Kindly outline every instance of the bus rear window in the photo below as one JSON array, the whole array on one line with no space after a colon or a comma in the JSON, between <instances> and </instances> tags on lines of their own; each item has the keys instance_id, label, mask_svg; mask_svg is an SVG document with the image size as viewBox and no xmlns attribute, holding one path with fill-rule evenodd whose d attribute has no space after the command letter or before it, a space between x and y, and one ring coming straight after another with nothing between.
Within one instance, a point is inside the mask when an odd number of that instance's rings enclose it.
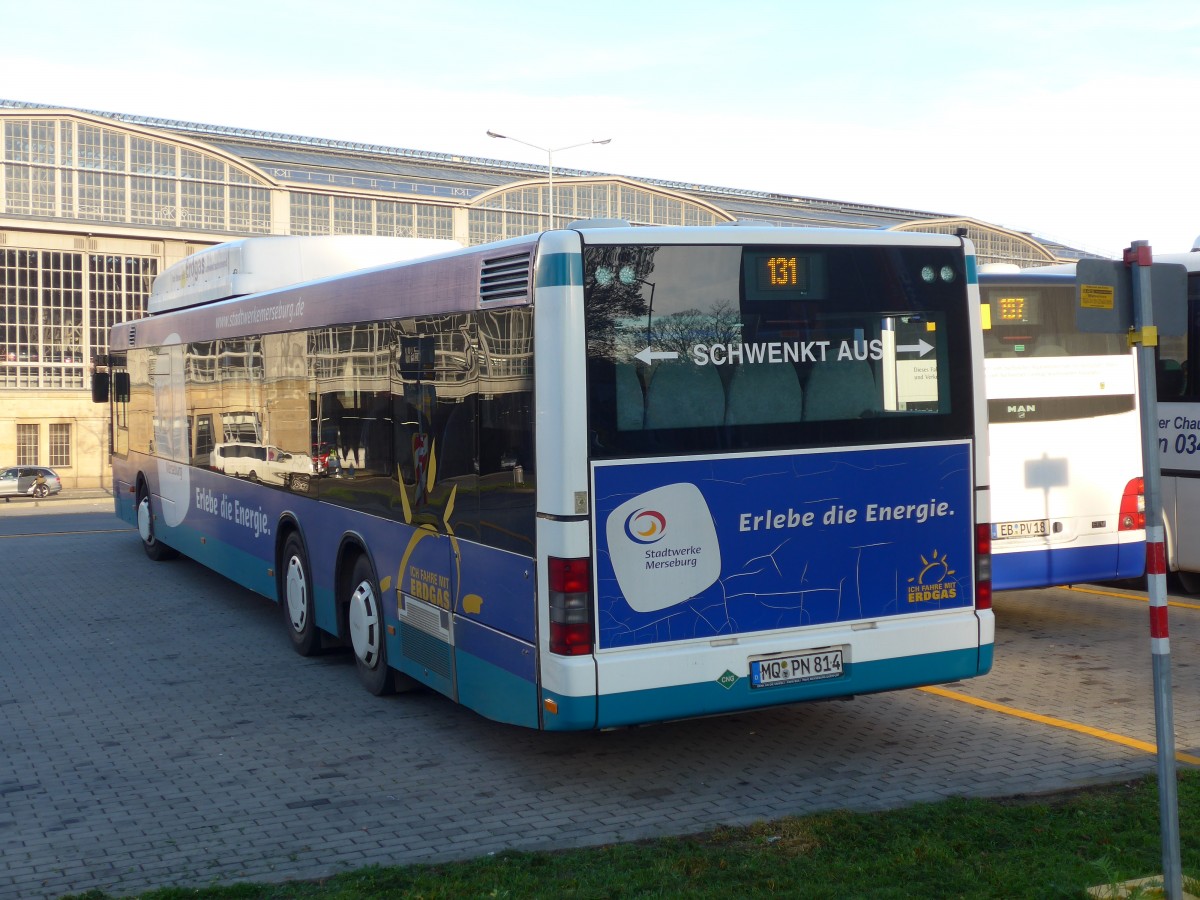
<instances>
[{"instance_id":1,"label":"bus rear window","mask_svg":"<svg viewBox=\"0 0 1200 900\"><path fill-rule=\"evenodd\" d=\"M1062 284L996 283L983 275L980 286L985 358L1102 356L1128 354L1125 335L1080 332L1076 326L1075 283L1073 276L1062 276Z\"/></svg>"},{"instance_id":2,"label":"bus rear window","mask_svg":"<svg viewBox=\"0 0 1200 900\"><path fill-rule=\"evenodd\" d=\"M970 351L963 253L955 247L755 246L616 246L588 246L584 258L585 317L589 371L589 422L594 456L752 449L961 437L971 434L972 415Z\"/></svg>"}]
</instances>

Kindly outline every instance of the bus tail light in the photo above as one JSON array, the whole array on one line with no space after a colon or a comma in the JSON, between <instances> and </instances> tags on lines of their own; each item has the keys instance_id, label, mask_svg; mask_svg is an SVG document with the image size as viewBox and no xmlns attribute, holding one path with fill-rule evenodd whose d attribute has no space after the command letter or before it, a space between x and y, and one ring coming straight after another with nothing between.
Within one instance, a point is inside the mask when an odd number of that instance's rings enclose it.
<instances>
[{"instance_id":1,"label":"bus tail light","mask_svg":"<svg viewBox=\"0 0 1200 900\"><path fill-rule=\"evenodd\" d=\"M1145 511L1144 482L1142 477L1138 477L1129 481L1122 496L1119 515L1118 531L1144 530L1145 526Z\"/></svg>"},{"instance_id":2,"label":"bus tail light","mask_svg":"<svg viewBox=\"0 0 1200 900\"><path fill-rule=\"evenodd\" d=\"M566 656L587 655L592 653L594 645L592 622L591 571L590 558L567 559L548 557L549 579L550 653Z\"/></svg>"},{"instance_id":3,"label":"bus tail light","mask_svg":"<svg viewBox=\"0 0 1200 900\"><path fill-rule=\"evenodd\" d=\"M992 609L992 585L991 530L990 523L980 523L976 525L975 542L975 570L976 574L975 591L976 609L983 610Z\"/></svg>"}]
</instances>

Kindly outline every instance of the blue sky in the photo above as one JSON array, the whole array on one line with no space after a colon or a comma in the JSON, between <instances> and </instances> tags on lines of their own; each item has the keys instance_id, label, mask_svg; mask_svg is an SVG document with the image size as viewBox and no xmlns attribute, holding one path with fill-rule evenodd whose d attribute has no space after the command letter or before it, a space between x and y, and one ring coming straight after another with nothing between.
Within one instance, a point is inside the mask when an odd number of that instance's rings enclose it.
<instances>
[{"instance_id":1,"label":"blue sky","mask_svg":"<svg viewBox=\"0 0 1200 900\"><path fill-rule=\"evenodd\" d=\"M1159 0L1130 3L1013 0L1000 4L905 0L662 2L410 2L231 0L183 3L60 0L50 7L15 2L4 14L5 53L0 58L0 98L543 164L547 153L484 135L490 129L548 149L611 137L610 145L567 148L554 155L554 168L587 170L966 215L1114 256L1133 240L1149 240L1156 253L1185 251L1200 234L1200 181L1194 111L1200 103L1200 3Z\"/></svg>"}]
</instances>

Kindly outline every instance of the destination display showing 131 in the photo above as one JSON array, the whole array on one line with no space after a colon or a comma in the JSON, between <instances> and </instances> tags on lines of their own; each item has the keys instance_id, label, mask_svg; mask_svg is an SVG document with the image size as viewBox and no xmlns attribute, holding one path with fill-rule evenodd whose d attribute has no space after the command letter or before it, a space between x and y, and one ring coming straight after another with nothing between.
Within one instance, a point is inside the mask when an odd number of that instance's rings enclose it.
<instances>
[{"instance_id":1,"label":"destination display showing 131","mask_svg":"<svg viewBox=\"0 0 1200 900\"><path fill-rule=\"evenodd\" d=\"M813 293L814 280L819 281L820 258L810 254L782 253L766 251L746 251L745 268L749 288L748 294L761 296L765 300L810 299Z\"/></svg>"}]
</instances>

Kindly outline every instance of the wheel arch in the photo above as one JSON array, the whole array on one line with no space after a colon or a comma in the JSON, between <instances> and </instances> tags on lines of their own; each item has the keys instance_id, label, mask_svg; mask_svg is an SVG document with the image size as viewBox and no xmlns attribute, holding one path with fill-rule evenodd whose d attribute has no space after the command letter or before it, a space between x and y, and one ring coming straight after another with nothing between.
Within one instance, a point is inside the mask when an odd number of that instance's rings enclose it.
<instances>
[{"instance_id":1,"label":"wheel arch","mask_svg":"<svg viewBox=\"0 0 1200 900\"><path fill-rule=\"evenodd\" d=\"M143 470L139 470L134 479L134 522L137 526L139 538L147 555L156 562L175 558L180 555L180 551L158 539L154 522L155 517L154 510L153 493L150 487L150 479ZM146 509L146 525L144 531L142 520L142 505L144 498Z\"/></svg>"},{"instance_id":2,"label":"wheel arch","mask_svg":"<svg viewBox=\"0 0 1200 900\"><path fill-rule=\"evenodd\" d=\"M1192 595L1200 593L1200 574L1181 568L1179 557L1179 526L1177 504L1177 495L1172 485L1172 490L1163 490L1160 494L1162 506L1160 512L1163 531L1164 551L1167 578L1183 592Z\"/></svg>"},{"instance_id":3,"label":"wheel arch","mask_svg":"<svg viewBox=\"0 0 1200 900\"><path fill-rule=\"evenodd\" d=\"M357 532L348 532L342 536L337 552L334 577L335 595L339 638L348 636L349 589L355 562L359 556L367 557L378 584L379 570L365 538Z\"/></svg>"},{"instance_id":4,"label":"wheel arch","mask_svg":"<svg viewBox=\"0 0 1200 900\"><path fill-rule=\"evenodd\" d=\"M300 541L301 546L311 569L312 563L312 558L304 532L297 518L291 512L285 512L278 519L275 532L274 559L276 602L282 604L284 596L284 580L286 576L284 554L284 550L288 540L294 533Z\"/></svg>"}]
</instances>

